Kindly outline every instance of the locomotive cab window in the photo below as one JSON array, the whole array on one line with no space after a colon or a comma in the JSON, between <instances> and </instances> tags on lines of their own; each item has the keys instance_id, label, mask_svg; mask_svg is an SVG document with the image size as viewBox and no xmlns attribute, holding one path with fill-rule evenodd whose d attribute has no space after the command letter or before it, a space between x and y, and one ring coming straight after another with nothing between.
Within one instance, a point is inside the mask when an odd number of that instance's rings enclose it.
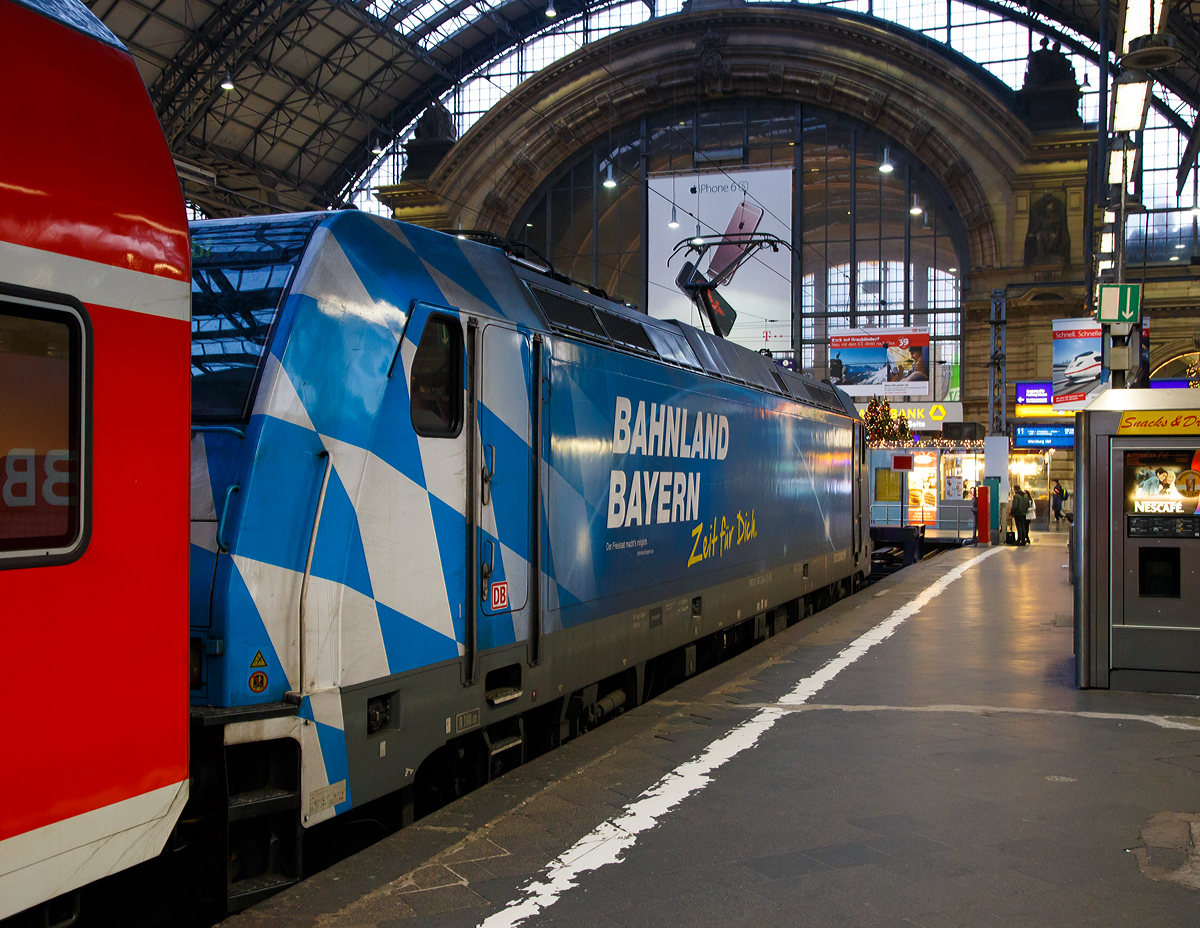
<instances>
[{"instance_id":1,"label":"locomotive cab window","mask_svg":"<svg viewBox=\"0 0 1200 928\"><path fill-rule=\"evenodd\" d=\"M193 270L192 291L192 400L193 418L198 421L240 420L247 415L255 382L266 353L269 335L293 270L288 264L236 268L198 267Z\"/></svg>"},{"instance_id":2,"label":"locomotive cab window","mask_svg":"<svg viewBox=\"0 0 1200 928\"><path fill-rule=\"evenodd\" d=\"M191 228L192 273L191 324L192 418L198 422L238 421L248 419L274 328L311 232L320 218L309 216L289 219L253 219L194 224Z\"/></svg>"},{"instance_id":3,"label":"locomotive cab window","mask_svg":"<svg viewBox=\"0 0 1200 928\"><path fill-rule=\"evenodd\" d=\"M422 333L412 365L410 389L411 421L417 434L429 437L452 437L460 432L463 412L462 336L460 327L456 320L443 316L434 315L429 318Z\"/></svg>"},{"instance_id":4,"label":"locomotive cab window","mask_svg":"<svg viewBox=\"0 0 1200 928\"><path fill-rule=\"evenodd\" d=\"M10 300L0 295L0 438L0 566L17 559L44 558L46 563L60 563L81 554L84 541L84 409L85 319L82 309L18 297Z\"/></svg>"}]
</instances>

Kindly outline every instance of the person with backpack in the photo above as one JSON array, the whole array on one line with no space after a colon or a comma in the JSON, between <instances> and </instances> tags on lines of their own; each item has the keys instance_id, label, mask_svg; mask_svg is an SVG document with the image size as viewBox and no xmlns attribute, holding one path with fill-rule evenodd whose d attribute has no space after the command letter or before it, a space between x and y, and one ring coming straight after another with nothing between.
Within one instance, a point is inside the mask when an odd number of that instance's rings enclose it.
<instances>
[{"instance_id":1,"label":"person with backpack","mask_svg":"<svg viewBox=\"0 0 1200 928\"><path fill-rule=\"evenodd\" d=\"M1013 494L1010 506L1010 512L1016 525L1017 531L1016 545L1029 545L1027 515L1029 508L1029 499L1019 485L1014 484Z\"/></svg>"},{"instance_id":2,"label":"person with backpack","mask_svg":"<svg viewBox=\"0 0 1200 928\"><path fill-rule=\"evenodd\" d=\"M1068 494L1057 478L1054 482L1051 495L1051 506L1056 526L1063 518L1062 507L1067 498Z\"/></svg>"}]
</instances>

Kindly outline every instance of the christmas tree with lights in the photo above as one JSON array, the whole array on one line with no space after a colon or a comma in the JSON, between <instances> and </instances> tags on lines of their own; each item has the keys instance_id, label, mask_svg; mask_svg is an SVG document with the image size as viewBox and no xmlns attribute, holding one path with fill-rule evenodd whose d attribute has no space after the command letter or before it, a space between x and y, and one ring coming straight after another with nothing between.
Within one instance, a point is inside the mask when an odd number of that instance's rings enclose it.
<instances>
[{"instance_id":1,"label":"christmas tree with lights","mask_svg":"<svg viewBox=\"0 0 1200 928\"><path fill-rule=\"evenodd\" d=\"M869 444L880 444L885 442L906 443L912 441L912 434L905 416L893 416L889 399L876 397L870 401L864 415L864 419L867 430Z\"/></svg>"}]
</instances>

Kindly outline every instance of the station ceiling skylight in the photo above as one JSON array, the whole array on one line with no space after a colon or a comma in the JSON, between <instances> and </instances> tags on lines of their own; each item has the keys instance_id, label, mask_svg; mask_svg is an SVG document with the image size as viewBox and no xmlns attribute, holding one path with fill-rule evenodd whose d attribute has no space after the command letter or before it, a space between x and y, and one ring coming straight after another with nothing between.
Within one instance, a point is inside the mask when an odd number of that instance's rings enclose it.
<instances>
[{"instance_id":1,"label":"station ceiling skylight","mask_svg":"<svg viewBox=\"0 0 1200 928\"><path fill-rule=\"evenodd\" d=\"M218 177L214 185L187 181L188 196L198 210L214 215L336 207L350 199L377 165L379 139L399 139L430 102L450 96L468 99L467 85L486 75L490 86L511 89L525 73L525 62L511 74L490 73L523 49L541 67L612 30L598 27L609 10L641 7L639 15L621 14L622 25L679 12L681 0L615 3L611 0L560 0L557 19L547 19L545 0L190 0L85 0L86 4L134 54L175 158ZM1032 5L1006 0L835 0L824 5L900 23L952 48L977 33L976 47L989 54L994 30L984 22L1020 25L1063 36L1072 52L1094 55L1099 42L1099 0L1040 0ZM1190 52L1161 78L1171 98L1166 121L1185 137L1191 126L1180 126L1200 105L1200 0L1172 0L1167 28ZM1025 51L1016 50L1004 73L992 71L1008 82L1022 70ZM459 108L460 129L474 114Z\"/></svg>"}]
</instances>

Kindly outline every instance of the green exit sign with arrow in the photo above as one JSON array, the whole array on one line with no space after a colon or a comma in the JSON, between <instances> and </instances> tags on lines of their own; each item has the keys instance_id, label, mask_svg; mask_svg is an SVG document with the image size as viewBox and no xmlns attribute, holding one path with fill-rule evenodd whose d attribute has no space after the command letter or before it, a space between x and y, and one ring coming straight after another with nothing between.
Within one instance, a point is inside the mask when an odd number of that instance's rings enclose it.
<instances>
[{"instance_id":1,"label":"green exit sign with arrow","mask_svg":"<svg viewBox=\"0 0 1200 928\"><path fill-rule=\"evenodd\" d=\"M1122 323L1140 324L1140 284L1119 284L1115 285L1101 285L1100 290L1098 321L1103 324Z\"/></svg>"}]
</instances>

